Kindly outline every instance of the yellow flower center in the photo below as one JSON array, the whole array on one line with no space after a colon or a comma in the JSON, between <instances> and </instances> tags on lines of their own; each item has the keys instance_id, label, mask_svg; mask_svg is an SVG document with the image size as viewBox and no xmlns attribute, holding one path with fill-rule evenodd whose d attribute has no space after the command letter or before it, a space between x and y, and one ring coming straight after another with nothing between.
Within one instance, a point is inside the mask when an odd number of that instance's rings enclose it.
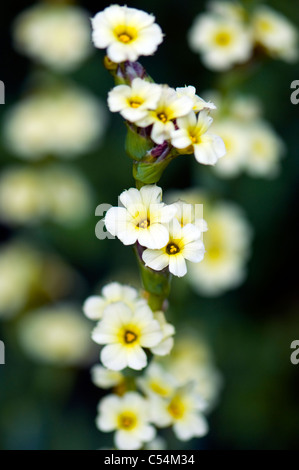
<instances>
[{"instance_id":1,"label":"yellow flower center","mask_svg":"<svg viewBox=\"0 0 299 470\"><path fill-rule=\"evenodd\" d=\"M174 243L172 242L168 244L166 248L166 252L170 255L174 255L177 254L180 250L180 248Z\"/></svg>"},{"instance_id":2,"label":"yellow flower center","mask_svg":"<svg viewBox=\"0 0 299 470\"><path fill-rule=\"evenodd\" d=\"M138 225L139 228L143 229L147 229L150 224L149 220L147 219L145 219L141 221Z\"/></svg>"},{"instance_id":3,"label":"yellow flower center","mask_svg":"<svg viewBox=\"0 0 299 470\"><path fill-rule=\"evenodd\" d=\"M191 138L192 143L196 144L197 142L198 144L198 140L196 136L190 136Z\"/></svg>"},{"instance_id":4,"label":"yellow flower center","mask_svg":"<svg viewBox=\"0 0 299 470\"><path fill-rule=\"evenodd\" d=\"M120 414L118 418L118 427L121 429L128 430L126 431L131 430L135 427L137 423L137 419L135 414L130 412L125 412L121 414Z\"/></svg>"},{"instance_id":5,"label":"yellow flower center","mask_svg":"<svg viewBox=\"0 0 299 470\"><path fill-rule=\"evenodd\" d=\"M152 381L150 384L150 389L151 387L152 391L159 395L164 397L168 396L169 392L167 388L160 385L158 382Z\"/></svg>"},{"instance_id":6,"label":"yellow flower center","mask_svg":"<svg viewBox=\"0 0 299 470\"><path fill-rule=\"evenodd\" d=\"M137 339L137 334L129 330L126 330L124 334L124 339L125 343L130 344L134 343Z\"/></svg>"},{"instance_id":7,"label":"yellow flower center","mask_svg":"<svg viewBox=\"0 0 299 470\"><path fill-rule=\"evenodd\" d=\"M216 44L223 47L228 46L231 42L231 40L232 38L230 33L226 31L223 31L216 34L214 39Z\"/></svg>"},{"instance_id":8,"label":"yellow flower center","mask_svg":"<svg viewBox=\"0 0 299 470\"><path fill-rule=\"evenodd\" d=\"M164 123L167 122L168 119L166 114L163 112L162 112L157 115L158 119Z\"/></svg>"},{"instance_id":9,"label":"yellow flower center","mask_svg":"<svg viewBox=\"0 0 299 470\"><path fill-rule=\"evenodd\" d=\"M132 38L128 33L124 32L118 35L118 39L122 42L125 43L125 44L130 42L131 40L132 42Z\"/></svg>"},{"instance_id":10,"label":"yellow flower center","mask_svg":"<svg viewBox=\"0 0 299 470\"><path fill-rule=\"evenodd\" d=\"M258 140L258 139L254 141L252 146L253 150L253 152L259 154L260 156L264 154L265 148L265 147L262 140Z\"/></svg>"},{"instance_id":11,"label":"yellow flower center","mask_svg":"<svg viewBox=\"0 0 299 470\"><path fill-rule=\"evenodd\" d=\"M184 416L185 410L185 406L180 397L176 396L174 397L173 397L167 408L172 417L176 419L180 419Z\"/></svg>"},{"instance_id":12,"label":"yellow flower center","mask_svg":"<svg viewBox=\"0 0 299 470\"><path fill-rule=\"evenodd\" d=\"M132 100L131 102L130 100L130 106L135 109L140 107L142 103L140 101L136 100Z\"/></svg>"},{"instance_id":13,"label":"yellow flower center","mask_svg":"<svg viewBox=\"0 0 299 470\"><path fill-rule=\"evenodd\" d=\"M269 32L273 31L273 24L269 21L266 19L260 19L258 23L258 27L264 32Z\"/></svg>"}]
</instances>

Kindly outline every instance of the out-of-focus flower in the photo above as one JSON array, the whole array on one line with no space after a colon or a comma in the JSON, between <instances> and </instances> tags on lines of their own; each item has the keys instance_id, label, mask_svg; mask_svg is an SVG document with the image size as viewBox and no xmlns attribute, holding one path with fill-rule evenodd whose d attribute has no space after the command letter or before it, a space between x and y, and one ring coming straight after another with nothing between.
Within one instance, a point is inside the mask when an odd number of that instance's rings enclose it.
<instances>
[{"instance_id":1,"label":"out-of-focus flower","mask_svg":"<svg viewBox=\"0 0 299 470\"><path fill-rule=\"evenodd\" d=\"M113 387L118 386L124 381L124 377L121 372L117 371L113 371L106 368L100 365L94 365L91 370L92 381L96 386L104 389L108 389Z\"/></svg>"},{"instance_id":2,"label":"out-of-focus flower","mask_svg":"<svg viewBox=\"0 0 299 470\"><path fill-rule=\"evenodd\" d=\"M234 288L243 282L246 273L245 268L246 262L248 255L251 237L251 229L241 209L233 204L226 202L219 202L209 208L205 206L205 217L207 221L209 229L206 233L204 239L206 253L202 263L190 265L188 279L193 287L199 294L210 296L219 295L229 289Z\"/></svg>"},{"instance_id":3,"label":"out-of-focus flower","mask_svg":"<svg viewBox=\"0 0 299 470\"><path fill-rule=\"evenodd\" d=\"M212 1L209 3L209 7L212 12L221 15L222 17L226 17L238 21L244 20L246 15L246 11L245 10L241 4L235 1L228 1L223 0L219 1Z\"/></svg>"},{"instance_id":4,"label":"out-of-focus flower","mask_svg":"<svg viewBox=\"0 0 299 470\"><path fill-rule=\"evenodd\" d=\"M20 343L25 352L35 360L48 363L52 363L59 366L79 364L85 361L88 357L90 353L90 326L88 322L76 308L64 305L57 305L59 306L44 307L29 313L20 321L18 331Z\"/></svg>"},{"instance_id":5,"label":"out-of-focus flower","mask_svg":"<svg viewBox=\"0 0 299 470\"><path fill-rule=\"evenodd\" d=\"M182 94L178 95L174 89L164 85L162 88L161 96L155 110L153 111L149 110L146 117L136 122L137 126L142 127L146 127L153 125L151 132L151 137L154 142L161 145L165 140L170 139L171 132L175 130L175 126L173 120L186 115L191 111L194 105L194 99L186 95L188 94Z\"/></svg>"},{"instance_id":6,"label":"out-of-focus flower","mask_svg":"<svg viewBox=\"0 0 299 470\"><path fill-rule=\"evenodd\" d=\"M102 49L107 49L107 54L111 61L118 63L128 60L135 61L142 55L147 56L153 54L163 39L163 35L160 27L155 23L155 17L146 13L146 12L125 6L112 5L100 12L92 19L93 32L92 37L95 47Z\"/></svg>"},{"instance_id":7,"label":"out-of-focus flower","mask_svg":"<svg viewBox=\"0 0 299 470\"><path fill-rule=\"evenodd\" d=\"M163 398L167 398L171 397L174 393L178 383L174 377L166 369L156 362L152 362L146 370L144 375L136 380L138 385L142 391L145 395L151 397L157 395Z\"/></svg>"},{"instance_id":8,"label":"out-of-focus flower","mask_svg":"<svg viewBox=\"0 0 299 470\"><path fill-rule=\"evenodd\" d=\"M121 85L115 87L108 93L108 105L111 112L118 112L127 120L131 122L135 122L146 117L148 110L154 110L157 106L161 93L161 86L148 82L137 77L132 81L131 86Z\"/></svg>"},{"instance_id":9,"label":"out-of-focus flower","mask_svg":"<svg viewBox=\"0 0 299 470\"><path fill-rule=\"evenodd\" d=\"M124 207L114 207L108 210L105 217L105 224L107 229L112 235L116 236L126 245L132 245L137 241L143 246L151 248L161 248L166 245L169 239L168 229L163 225L169 222L174 217L176 210L174 206L167 206L161 202L162 196L162 189L154 185L146 185L139 190L132 188L123 192L119 198Z\"/></svg>"},{"instance_id":10,"label":"out-of-focus flower","mask_svg":"<svg viewBox=\"0 0 299 470\"><path fill-rule=\"evenodd\" d=\"M177 210L175 217L179 222L182 227L190 223L198 227L201 232L204 232L208 230L207 222L202 218L203 212L203 204L190 204L180 200L174 204Z\"/></svg>"},{"instance_id":11,"label":"out-of-focus flower","mask_svg":"<svg viewBox=\"0 0 299 470\"><path fill-rule=\"evenodd\" d=\"M123 303L133 310L146 301L138 297L138 293L136 289L130 286L120 284L116 282L112 282L103 287L101 294L101 296L91 296L87 298L83 306L84 314L89 318L93 320L100 320L102 317L106 307L109 305L119 302Z\"/></svg>"},{"instance_id":12,"label":"out-of-focus flower","mask_svg":"<svg viewBox=\"0 0 299 470\"><path fill-rule=\"evenodd\" d=\"M209 68L216 71L225 71L237 64L246 62L255 51L256 45L263 49L270 56L290 62L296 61L298 57L298 35L295 27L285 17L268 6L258 5L249 12L239 2L219 1L209 3L209 11L197 17L189 33L189 45L195 52L199 52L205 65Z\"/></svg>"},{"instance_id":13,"label":"out-of-focus flower","mask_svg":"<svg viewBox=\"0 0 299 470\"><path fill-rule=\"evenodd\" d=\"M75 169L64 166L55 165L51 165L41 169L20 167L13 167L4 171L0 179L0 217L6 224L27 224L39 222L49 219L62 225L78 224L87 217L91 210L92 196L90 187L82 175L75 171Z\"/></svg>"},{"instance_id":14,"label":"out-of-focus flower","mask_svg":"<svg viewBox=\"0 0 299 470\"><path fill-rule=\"evenodd\" d=\"M224 177L231 177L236 176L244 170L248 153L248 128L243 123L236 119L227 118L221 120L217 123L213 125L213 131L221 137L224 143L226 150L225 156L215 165L214 170L217 175Z\"/></svg>"},{"instance_id":15,"label":"out-of-focus flower","mask_svg":"<svg viewBox=\"0 0 299 470\"><path fill-rule=\"evenodd\" d=\"M144 348L151 348L158 345L164 337L160 326L157 320L155 320L151 309L146 305L142 305L133 311L125 303L119 302L107 306L103 314L102 319L94 329L92 334L92 338L95 342L104 346L101 352L101 360L105 367L112 370L121 370L127 367L137 370L143 369L147 363L147 357Z\"/></svg>"},{"instance_id":16,"label":"out-of-focus flower","mask_svg":"<svg viewBox=\"0 0 299 470\"><path fill-rule=\"evenodd\" d=\"M34 60L54 69L65 72L78 67L81 63L91 52L90 27L88 15L83 9L74 6L64 5L35 5L27 9L18 16L15 22L13 32L15 45L18 50Z\"/></svg>"},{"instance_id":17,"label":"out-of-focus flower","mask_svg":"<svg viewBox=\"0 0 299 470\"><path fill-rule=\"evenodd\" d=\"M252 51L252 42L250 34L246 25L234 18L228 17L223 17L220 15L212 13L199 15L196 19L189 33L189 44L192 50L201 54L202 60L207 67L216 71L223 71L227 70L236 64L244 62L249 59Z\"/></svg>"},{"instance_id":18,"label":"out-of-focus flower","mask_svg":"<svg viewBox=\"0 0 299 470\"><path fill-rule=\"evenodd\" d=\"M280 158L283 154L284 150L284 144L269 124L261 120L252 123L251 127L248 128L248 158L246 159L245 166L249 175L257 177L275 177L279 171L279 164Z\"/></svg>"},{"instance_id":19,"label":"out-of-focus flower","mask_svg":"<svg viewBox=\"0 0 299 470\"><path fill-rule=\"evenodd\" d=\"M253 32L255 41L260 45L265 48L268 54L276 58L279 58L289 62L293 62L297 60L298 56L298 47L297 43L298 39L298 35L295 27L284 16L267 6L261 5L256 8L253 15Z\"/></svg>"},{"instance_id":20,"label":"out-of-focus flower","mask_svg":"<svg viewBox=\"0 0 299 470\"><path fill-rule=\"evenodd\" d=\"M149 404L141 395L135 392L129 392L121 397L114 395L109 395L101 400L98 407L98 415L96 421L98 429L104 432L116 431L114 438L116 447L121 450L132 450L141 448L143 443L151 441L155 436L155 431L154 427L150 425Z\"/></svg>"},{"instance_id":21,"label":"out-of-focus flower","mask_svg":"<svg viewBox=\"0 0 299 470\"><path fill-rule=\"evenodd\" d=\"M215 119L212 127L213 131L223 139L226 147L226 154L217 164L213 169L217 176L228 178L237 176L243 172L246 172L254 177L266 177L270 178L276 176L279 170L279 163L284 151L284 144L271 126L262 117L262 109L261 104L257 99L250 96L243 95L231 96L224 98L218 94L217 98L217 102L219 109L219 115ZM213 96L213 90L208 94Z\"/></svg>"},{"instance_id":22,"label":"out-of-focus flower","mask_svg":"<svg viewBox=\"0 0 299 470\"><path fill-rule=\"evenodd\" d=\"M194 437L201 437L207 434L208 430L208 425L206 420L202 413L206 409L206 405L201 396L196 391L192 383L191 383L176 389L173 395L168 398L163 398L156 396L151 398L152 404L152 418L154 423L159 427L173 426L173 429L178 439L185 441L189 440Z\"/></svg>"},{"instance_id":23,"label":"out-of-focus flower","mask_svg":"<svg viewBox=\"0 0 299 470\"><path fill-rule=\"evenodd\" d=\"M151 348L151 352L156 355L160 356L164 356L169 354L173 346L174 341L172 336L175 334L175 330L174 326L166 321L165 315L163 311L158 311L154 313L154 317L158 322L160 326L163 336L161 341L158 345Z\"/></svg>"},{"instance_id":24,"label":"out-of-focus flower","mask_svg":"<svg viewBox=\"0 0 299 470\"><path fill-rule=\"evenodd\" d=\"M44 169L42 177L44 184L44 192L46 193L48 204L48 212L47 216L53 221L62 225L77 225L87 218L92 211L92 192L89 184L82 174L78 172L72 167L56 165L53 165Z\"/></svg>"},{"instance_id":25,"label":"out-of-focus flower","mask_svg":"<svg viewBox=\"0 0 299 470\"><path fill-rule=\"evenodd\" d=\"M216 109L216 106L211 101L207 102L197 95L196 94L196 90L194 86L187 86L183 87L177 87L176 90L178 97L185 96L190 97L193 101L193 106L192 111L197 112L201 111L205 109L210 110Z\"/></svg>"},{"instance_id":26,"label":"out-of-focus flower","mask_svg":"<svg viewBox=\"0 0 299 470\"><path fill-rule=\"evenodd\" d=\"M207 405L207 410L211 410L215 405L222 385L222 378L218 370L216 369L210 348L204 339L192 331L183 331L177 336L173 350L171 355L161 361L164 368L173 378L181 386L191 381L193 381L196 390L205 401Z\"/></svg>"},{"instance_id":27,"label":"out-of-focus flower","mask_svg":"<svg viewBox=\"0 0 299 470\"><path fill-rule=\"evenodd\" d=\"M142 258L146 265L153 269L153 270L160 271L168 266L171 273L179 277L184 276L187 272L186 260L196 263L202 261L205 252L203 243L200 239L201 235L201 231L194 225L188 224L183 227L182 228L177 219L174 219L169 226L169 242L161 249L147 249L142 253Z\"/></svg>"},{"instance_id":28,"label":"out-of-focus flower","mask_svg":"<svg viewBox=\"0 0 299 470\"><path fill-rule=\"evenodd\" d=\"M66 87L49 89L37 94L26 97L8 111L4 125L4 138L7 146L11 152L26 160L37 160L54 155L66 159L74 158L91 149L100 139L106 129L106 113L101 102L81 89L72 86Z\"/></svg>"},{"instance_id":29,"label":"out-of-focus flower","mask_svg":"<svg viewBox=\"0 0 299 470\"><path fill-rule=\"evenodd\" d=\"M12 167L3 171L0 180L0 218L5 222L9 224L21 224L39 221L44 218L48 210L48 202L47 195L44 189L43 181L38 170L32 168L18 167Z\"/></svg>"},{"instance_id":30,"label":"out-of-focus flower","mask_svg":"<svg viewBox=\"0 0 299 470\"><path fill-rule=\"evenodd\" d=\"M207 133L207 131L213 121L206 111L202 111L196 116L194 112L189 113L187 116L177 119L178 129L173 131L171 134L171 142L174 147L190 153L194 153L196 160L200 163L207 165L215 165L219 158L223 157L226 153L225 146L222 139L219 136Z\"/></svg>"},{"instance_id":31,"label":"out-of-focus flower","mask_svg":"<svg viewBox=\"0 0 299 470\"><path fill-rule=\"evenodd\" d=\"M30 297L31 291L40 278L41 272L41 261L36 251L32 250L28 245L19 242L15 242L2 247L0 253L0 318L8 318L12 317L25 307Z\"/></svg>"}]
</instances>

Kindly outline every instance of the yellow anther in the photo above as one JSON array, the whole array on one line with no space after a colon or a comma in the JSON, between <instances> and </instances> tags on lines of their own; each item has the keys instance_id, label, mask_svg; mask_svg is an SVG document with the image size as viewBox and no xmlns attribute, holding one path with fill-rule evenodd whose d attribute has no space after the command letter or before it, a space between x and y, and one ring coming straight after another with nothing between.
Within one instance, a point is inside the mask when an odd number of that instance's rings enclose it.
<instances>
[{"instance_id":1,"label":"yellow anther","mask_svg":"<svg viewBox=\"0 0 299 470\"><path fill-rule=\"evenodd\" d=\"M119 40L124 43L127 43L131 41L132 39L132 38L129 34L125 33L122 33L118 35Z\"/></svg>"},{"instance_id":2,"label":"yellow anther","mask_svg":"<svg viewBox=\"0 0 299 470\"><path fill-rule=\"evenodd\" d=\"M178 246L177 245L173 243L169 243L166 248L166 250L169 255L173 255L177 254L180 250Z\"/></svg>"},{"instance_id":3,"label":"yellow anther","mask_svg":"<svg viewBox=\"0 0 299 470\"><path fill-rule=\"evenodd\" d=\"M139 228L146 229L147 229L150 224L148 220L146 219L143 220L143 221L139 223Z\"/></svg>"},{"instance_id":4,"label":"yellow anther","mask_svg":"<svg viewBox=\"0 0 299 470\"><path fill-rule=\"evenodd\" d=\"M162 112L163 113L159 113L158 115L158 119L164 123L167 121L167 117L166 114Z\"/></svg>"},{"instance_id":5,"label":"yellow anther","mask_svg":"<svg viewBox=\"0 0 299 470\"><path fill-rule=\"evenodd\" d=\"M130 104L131 107L135 109L140 107L141 106L141 102L135 101L131 101Z\"/></svg>"},{"instance_id":6,"label":"yellow anther","mask_svg":"<svg viewBox=\"0 0 299 470\"><path fill-rule=\"evenodd\" d=\"M136 341L137 337L137 335L133 332L128 330L125 332L124 339L127 344L130 344Z\"/></svg>"}]
</instances>

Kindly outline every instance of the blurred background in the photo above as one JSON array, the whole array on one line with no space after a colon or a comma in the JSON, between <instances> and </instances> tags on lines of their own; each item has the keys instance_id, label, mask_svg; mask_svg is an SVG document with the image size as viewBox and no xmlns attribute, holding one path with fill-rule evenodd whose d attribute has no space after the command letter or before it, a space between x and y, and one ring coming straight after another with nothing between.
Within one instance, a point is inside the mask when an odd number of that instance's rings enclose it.
<instances>
[{"instance_id":1,"label":"blurred background","mask_svg":"<svg viewBox=\"0 0 299 470\"><path fill-rule=\"evenodd\" d=\"M63 11L56 7L64 2L27 2L26 10L15 1L3 6L0 21L1 48L0 78L5 84L5 105L0 105L0 339L5 343L6 363L0 366L0 449L93 449L111 446L111 436L102 434L95 427L96 406L104 392L94 386L90 378L90 367L98 361L98 349L89 338L93 325L82 313L82 302L109 281L129 283L137 287L140 283L133 253L116 240L98 240L95 235L97 205L104 203L115 205L121 191L134 185L130 160L124 152L125 127L120 116L109 113L106 103L107 94L113 85L111 77L101 64L105 52L96 50L91 46L89 19L100 9L95 1L65 2ZM171 163L160 182L169 200L176 197L204 204L204 215L210 230L205 234L206 258L183 279L173 279L168 318L176 326L179 342L177 357L192 361L192 373L204 371L203 378L214 401L209 415L210 433L203 439L184 444L168 434L172 449L298 449L299 419L298 387L299 367L290 362L292 340L299 339L297 258L298 222L298 179L299 168L297 142L299 107L290 102L291 82L299 78L298 61L288 62L257 51L254 57L226 71L211 70L204 65L200 55L190 48L188 36L196 18L208 10L206 1L146 0L125 2L130 6L153 13L166 36L154 57L140 59L156 82L177 86L194 85L199 95L215 101L219 109L213 113L215 130L226 142L230 156L215 170L198 164L192 156L184 156ZM294 2L272 0L264 3L284 15L298 31L299 11ZM260 3L248 0L240 3L250 10ZM195 346L190 360L190 330ZM101 2L101 10L111 3Z\"/></svg>"}]
</instances>

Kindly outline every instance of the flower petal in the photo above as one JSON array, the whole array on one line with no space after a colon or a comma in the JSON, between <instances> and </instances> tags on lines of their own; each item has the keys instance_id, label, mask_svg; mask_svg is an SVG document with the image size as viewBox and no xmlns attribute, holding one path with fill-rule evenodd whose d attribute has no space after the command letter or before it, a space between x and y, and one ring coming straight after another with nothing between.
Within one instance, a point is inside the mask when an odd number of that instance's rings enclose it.
<instances>
[{"instance_id":1,"label":"flower petal","mask_svg":"<svg viewBox=\"0 0 299 470\"><path fill-rule=\"evenodd\" d=\"M164 251L160 250L155 250L147 249L143 252L142 257L143 261L145 262L146 266L148 266L152 269L159 271L165 268L169 263L169 257Z\"/></svg>"}]
</instances>

